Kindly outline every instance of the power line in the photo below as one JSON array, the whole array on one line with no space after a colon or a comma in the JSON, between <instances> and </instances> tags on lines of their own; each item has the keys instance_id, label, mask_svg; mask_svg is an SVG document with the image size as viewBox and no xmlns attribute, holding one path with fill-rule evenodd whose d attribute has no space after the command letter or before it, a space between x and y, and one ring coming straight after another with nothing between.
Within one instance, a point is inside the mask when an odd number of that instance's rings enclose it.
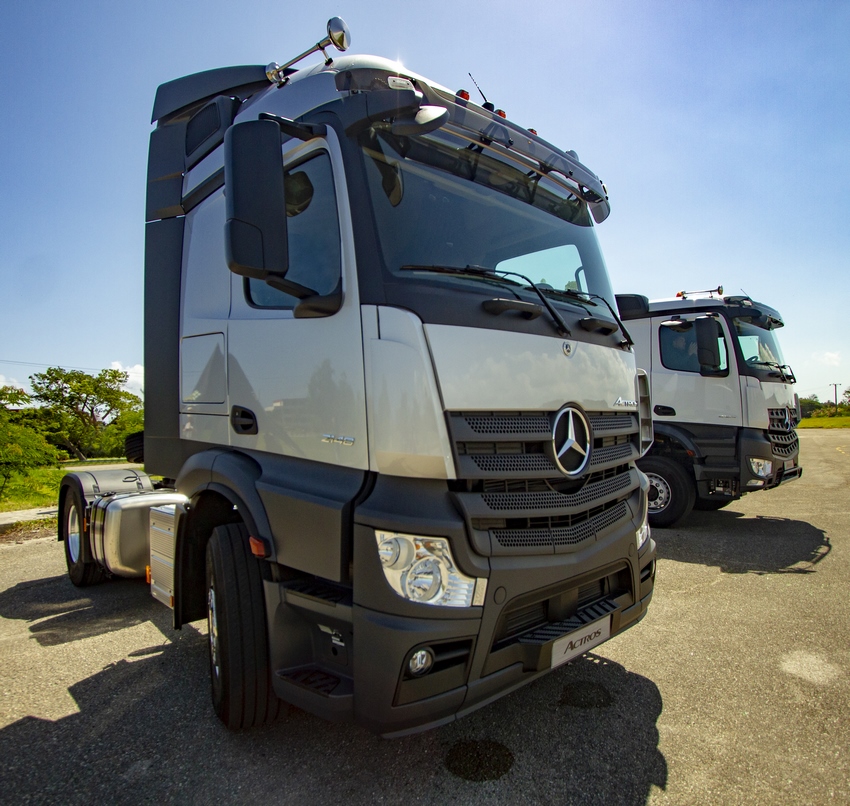
<instances>
[{"instance_id":1,"label":"power line","mask_svg":"<svg viewBox=\"0 0 850 806\"><path fill-rule=\"evenodd\" d=\"M56 364L46 364L34 362L29 362L0 359L0 364L7 364L31 367L39 367L48 368L56 366L65 369L99 372L103 367L99 368L85 367Z\"/></svg>"}]
</instances>

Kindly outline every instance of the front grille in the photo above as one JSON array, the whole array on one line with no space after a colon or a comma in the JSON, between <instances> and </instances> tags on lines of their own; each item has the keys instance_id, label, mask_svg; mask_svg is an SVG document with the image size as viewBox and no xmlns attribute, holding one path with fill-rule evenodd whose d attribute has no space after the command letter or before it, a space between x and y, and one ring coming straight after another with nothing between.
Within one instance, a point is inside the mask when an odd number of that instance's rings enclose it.
<instances>
[{"instance_id":1,"label":"front grille","mask_svg":"<svg viewBox=\"0 0 850 806\"><path fill-rule=\"evenodd\" d=\"M566 494L549 489L544 492L500 493L485 492L482 496L482 501L493 511L515 511L553 509L562 509L566 507L587 506L600 498L629 489L631 480L626 468L624 472L610 478L586 483L578 493Z\"/></svg>"},{"instance_id":2,"label":"front grille","mask_svg":"<svg viewBox=\"0 0 850 806\"><path fill-rule=\"evenodd\" d=\"M562 473L554 461L553 424L557 412L457 412L447 416L459 479L454 488L456 500L465 515L477 549L484 554L535 554L572 551L632 517L626 502L640 484L632 463L640 454L639 418L633 413L587 413L591 436L590 456L583 475L573 478Z\"/></svg>"},{"instance_id":3,"label":"front grille","mask_svg":"<svg viewBox=\"0 0 850 806\"><path fill-rule=\"evenodd\" d=\"M796 412L788 408L768 408L769 422L768 437L771 443L773 454L782 459L790 459L796 456L799 450L799 441L795 430L797 423Z\"/></svg>"},{"instance_id":4,"label":"front grille","mask_svg":"<svg viewBox=\"0 0 850 806\"><path fill-rule=\"evenodd\" d=\"M550 547L554 548L579 545L629 515L628 507L623 501L607 507L602 507L602 511L592 516L588 513L581 513L577 516L565 516L549 519L549 523L541 526L538 519L528 519L526 526L520 528L491 530L491 534L500 547L507 549L526 547Z\"/></svg>"}]
</instances>

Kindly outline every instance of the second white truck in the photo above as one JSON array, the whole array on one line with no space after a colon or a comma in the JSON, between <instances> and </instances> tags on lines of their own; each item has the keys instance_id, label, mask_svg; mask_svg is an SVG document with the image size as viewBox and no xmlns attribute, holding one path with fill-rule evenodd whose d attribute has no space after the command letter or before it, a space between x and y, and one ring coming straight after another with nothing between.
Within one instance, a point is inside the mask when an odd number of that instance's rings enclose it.
<instances>
[{"instance_id":1,"label":"second white truck","mask_svg":"<svg viewBox=\"0 0 850 806\"><path fill-rule=\"evenodd\" d=\"M783 358L776 331L785 324L777 310L744 296L724 296L722 287L707 292L681 292L674 298L651 301L641 295L616 295L619 310L635 343L638 362L650 375L655 439L652 448L637 464L650 480L649 520L652 527L674 526L694 509L717 510L748 492L772 488L801 475L798 440L795 428L800 418L798 397L793 392L794 374Z\"/></svg>"}]
</instances>

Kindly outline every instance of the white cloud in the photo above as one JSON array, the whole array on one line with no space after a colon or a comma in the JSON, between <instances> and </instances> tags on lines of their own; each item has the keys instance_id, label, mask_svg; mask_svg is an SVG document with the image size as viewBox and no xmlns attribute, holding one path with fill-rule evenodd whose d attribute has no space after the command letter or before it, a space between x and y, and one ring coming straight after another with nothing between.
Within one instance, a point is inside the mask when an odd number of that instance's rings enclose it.
<instances>
[{"instance_id":1,"label":"white cloud","mask_svg":"<svg viewBox=\"0 0 850 806\"><path fill-rule=\"evenodd\" d=\"M7 377L0 373L0 387L8 385L16 387L21 388L21 385L16 379Z\"/></svg>"},{"instance_id":2,"label":"white cloud","mask_svg":"<svg viewBox=\"0 0 850 806\"><path fill-rule=\"evenodd\" d=\"M128 366L123 365L120 361L113 361L110 368L121 370L128 373L128 380L124 387L132 393L143 397L144 375L144 369L143 365L139 364Z\"/></svg>"},{"instance_id":3,"label":"white cloud","mask_svg":"<svg viewBox=\"0 0 850 806\"><path fill-rule=\"evenodd\" d=\"M841 355L839 352L826 352L822 353L813 353L812 358L817 363L826 366L836 367L841 366L842 362Z\"/></svg>"}]
</instances>

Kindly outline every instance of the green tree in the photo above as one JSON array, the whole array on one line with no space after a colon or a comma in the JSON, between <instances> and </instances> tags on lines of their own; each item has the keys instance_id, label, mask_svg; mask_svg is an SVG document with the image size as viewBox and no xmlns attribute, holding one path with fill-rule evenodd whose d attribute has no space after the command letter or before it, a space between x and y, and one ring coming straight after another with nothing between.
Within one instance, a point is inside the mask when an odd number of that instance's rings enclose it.
<instances>
[{"instance_id":1,"label":"green tree","mask_svg":"<svg viewBox=\"0 0 850 806\"><path fill-rule=\"evenodd\" d=\"M801 413L803 418L810 417L822 408L823 404L819 400L817 394L813 394L808 396L800 398L800 403Z\"/></svg>"},{"instance_id":2,"label":"green tree","mask_svg":"<svg viewBox=\"0 0 850 806\"><path fill-rule=\"evenodd\" d=\"M42 404L36 417L49 441L81 460L94 456L120 455L125 435L140 428L142 417L142 399L123 388L128 378L128 373L115 369L103 369L96 376L81 371L52 367L41 373L37 373L30 377L33 393L31 398Z\"/></svg>"},{"instance_id":3,"label":"green tree","mask_svg":"<svg viewBox=\"0 0 850 806\"><path fill-rule=\"evenodd\" d=\"M0 495L1 497L12 472L22 473L31 468L57 463L57 455L55 449L46 441L42 435L27 426L13 421L13 416L10 407L23 405L29 402L29 396L21 389L10 386L2 386L0 390Z\"/></svg>"}]
</instances>

